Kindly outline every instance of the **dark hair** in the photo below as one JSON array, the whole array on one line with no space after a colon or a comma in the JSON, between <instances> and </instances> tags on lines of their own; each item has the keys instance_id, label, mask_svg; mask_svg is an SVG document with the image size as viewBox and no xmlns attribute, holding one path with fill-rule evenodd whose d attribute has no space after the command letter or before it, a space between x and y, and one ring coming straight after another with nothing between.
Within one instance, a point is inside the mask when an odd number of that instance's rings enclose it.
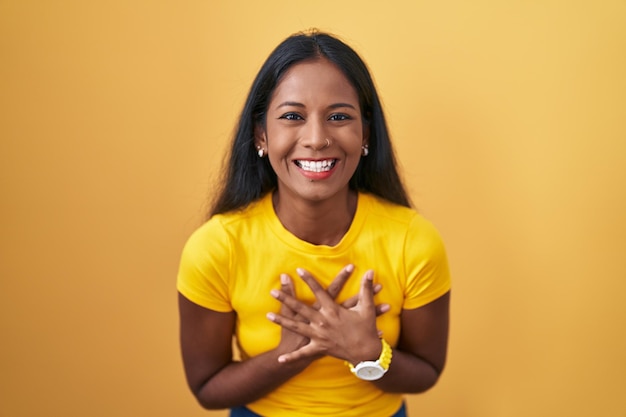
<instances>
[{"instance_id":1,"label":"dark hair","mask_svg":"<svg viewBox=\"0 0 626 417\"><path fill-rule=\"evenodd\" d=\"M220 189L209 212L209 216L243 208L272 190L277 186L277 178L267 158L259 158L255 149L254 136L256 124L264 125L267 108L274 90L287 71L294 65L303 61L324 58L336 65L344 74L354 87L358 95L363 119L369 126L369 156L362 157L349 185L354 190L371 193L391 202L408 207L411 203L398 173L396 162L381 104L373 81L366 65L354 50L338 39L328 34L314 31L309 33L299 33L291 36L278 45L262 66L254 81L242 111L234 137Z\"/></svg>"}]
</instances>

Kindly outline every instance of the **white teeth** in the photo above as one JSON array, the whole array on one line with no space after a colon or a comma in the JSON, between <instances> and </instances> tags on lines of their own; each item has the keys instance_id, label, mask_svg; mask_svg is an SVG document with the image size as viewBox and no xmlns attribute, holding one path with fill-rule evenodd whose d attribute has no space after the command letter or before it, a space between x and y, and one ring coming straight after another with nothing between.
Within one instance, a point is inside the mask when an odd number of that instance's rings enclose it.
<instances>
[{"instance_id":1,"label":"white teeth","mask_svg":"<svg viewBox=\"0 0 626 417\"><path fill-rule=\"evenodd\" d=\"M329 171L335 164L335 160L312 161L304 160L298 160L294 162L302 169L306 171L316 172L320 172Z\"/></svg>"}]
</instances>

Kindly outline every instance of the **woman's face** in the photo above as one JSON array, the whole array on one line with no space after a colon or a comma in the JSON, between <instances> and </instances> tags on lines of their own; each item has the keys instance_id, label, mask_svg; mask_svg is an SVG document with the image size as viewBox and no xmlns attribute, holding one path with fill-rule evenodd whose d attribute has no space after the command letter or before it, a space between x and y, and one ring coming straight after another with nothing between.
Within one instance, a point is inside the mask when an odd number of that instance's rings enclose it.
<instances>
[{"instance_id":1,"label":"woman's face","mask_svg":"<svg viewBox=\"0 0 626 417\"><path fill-rule=\"evenodd\" d=\"M347 194L348 184L358 165L362 153L361 146L367 144L367 130L363 123L357 92L340 70L326 59L318 59L297 64L290 68L275 89L267 110L265 128L257 126L255 138L256 144L265 150L278 179L278 190L280 198L294 198L311 202L317 202Z\"/></svg>"}]
</instances>

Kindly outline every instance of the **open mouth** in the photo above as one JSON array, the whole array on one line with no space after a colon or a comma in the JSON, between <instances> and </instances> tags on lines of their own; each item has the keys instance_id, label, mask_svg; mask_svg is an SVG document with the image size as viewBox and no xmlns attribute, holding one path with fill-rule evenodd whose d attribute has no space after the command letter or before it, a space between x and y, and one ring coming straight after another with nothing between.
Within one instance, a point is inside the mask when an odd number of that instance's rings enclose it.
<instances>
[{"instance_id":1,"label":"open mouth","mask_svg":"<svg viewBox=\"0 0 626 417\"><path fill-rule=\"evenodd\" d=\"M304 160L295 160L294 163L301 169L305 171L314 172L323 172L330 171L335 165L337 161L336 159L329 159L327 160L316 161Z\"/></svg>"}]
</instances>

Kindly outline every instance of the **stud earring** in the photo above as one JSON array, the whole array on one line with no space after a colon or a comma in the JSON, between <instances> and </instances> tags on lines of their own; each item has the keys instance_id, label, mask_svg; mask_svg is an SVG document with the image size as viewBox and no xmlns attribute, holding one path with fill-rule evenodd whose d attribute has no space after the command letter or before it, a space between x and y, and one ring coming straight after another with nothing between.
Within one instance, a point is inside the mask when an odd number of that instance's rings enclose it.
<instances>
[{"instance_id":1,"label":"stud earring","mask_svg":"<svg viewBox=\"0 0 626 417\"><path fill-rule=\"evenodd\" d=\"M265 154L265 152L263 148L259 148L257 153L260 158L263 158Z\"/></svg>"},{"instance_id":2,"label":"stud earring","mask_svg":"<svg viewBox=\"0 0 626 417\"><path fill-rule=\"evenodd\" d=\"M362 155L364 156L368 156L369 152L369 150L367 145L363 145L362 148Z\"/></svg>"}]
</instances>

